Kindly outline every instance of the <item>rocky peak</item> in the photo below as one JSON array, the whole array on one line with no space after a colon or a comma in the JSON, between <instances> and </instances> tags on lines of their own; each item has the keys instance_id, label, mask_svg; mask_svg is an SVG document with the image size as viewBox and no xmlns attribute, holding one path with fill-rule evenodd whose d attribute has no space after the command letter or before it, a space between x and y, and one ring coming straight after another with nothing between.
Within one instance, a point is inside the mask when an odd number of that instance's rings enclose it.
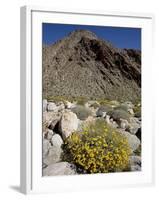
<instances>
[{"instance_id":1,"label":"rocky peak","mask_svg":"<svg viewBox=\"0 0 159 200\"><path fill-rule=\"evenodd\" d=\"M63 39L48 47L43 48L43 88L44 96L84 96L92 98L101 97L113 99L117 99L122 100L122 99L131 100L138 99L141 94L141 52L133 49L120 49L115 47L110 43L106 41L100 39L93 33L89 31L85 30L76 30L71 33Z\"/></svg>"},{"instance_id":2,"label":"rocky peak","mask_svg":"<svg viewBox=\"0 0 159 200\"><path fill-rule=\"evenodd\" d=\"M82 38L97 39L99 39L97 37L93 32L86 30L78 29L80 30L76 30L70 33L68 37L72 38L70 39L76 38L81 39Z\"/></svg>"}]
</instances>

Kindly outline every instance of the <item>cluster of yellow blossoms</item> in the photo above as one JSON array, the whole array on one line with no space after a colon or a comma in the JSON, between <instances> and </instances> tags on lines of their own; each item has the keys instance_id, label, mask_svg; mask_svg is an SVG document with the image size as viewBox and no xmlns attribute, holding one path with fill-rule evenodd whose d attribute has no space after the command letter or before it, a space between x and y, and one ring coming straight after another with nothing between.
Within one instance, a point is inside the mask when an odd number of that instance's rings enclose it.
<instances>
[{"instance_id":1,"label":"cluster of yellow blossoms","mask_svg":"<svg viewBox=\"0 0 159 200\"><path fill-rule=\"evenodd\" d=\"M127 170L129 166L129 162L130 148L127 139L121 134L114 129L107 125L105 121L97 120L96 122L84 128L82 132L75 132L70 136L66 140L64 144L64 159L77 165L81 169L82 169L88 173L103 173L121 171Z\"/></svg>"}]
</instances>

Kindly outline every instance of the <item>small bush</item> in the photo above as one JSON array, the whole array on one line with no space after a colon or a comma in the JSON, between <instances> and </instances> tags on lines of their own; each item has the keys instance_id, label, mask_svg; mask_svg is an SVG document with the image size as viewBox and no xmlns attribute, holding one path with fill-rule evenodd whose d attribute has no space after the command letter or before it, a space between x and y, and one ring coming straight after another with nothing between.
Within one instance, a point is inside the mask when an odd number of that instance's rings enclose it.
<instances>
[{"instance_id":1,"label":"small bush","mask_svg":"<svg viewBox=\"0 0 159 200\"><path fill-rule=\"evenodd\" d=\"M86 173L103 173L121 171L126 171L129 167L129 162L130 148L127 139L120 133L119 133L114 129L109 126L103 121L97 119L96 123L91 124L83 129L83 133L75 132L66 139L62 149L64 149L63 160L73 163L77 166L77 168L81 170Z\"/></svg>"},{"instance_id":2,"label":"small bush","mask_svg":"<svg viewBox=\"0 0 159 200\"><path fill-rule=\"evenodd\" d=\"M120 119L125 119L129 121L130 116L129 113L125 112L127 111L121 110L113 110L109 112L108 111L108 115L110 115L110 117L114 119L116 121L120 121Z\"/></svg>"},{"instance_id":3,"label":"small bush","mask_svg":"<svg viewBox=\"0 0 159 200\"><path fill-rule=\"evenodd\" d=\"M77 99L76 97L77 105L85 105L87 103L88 99L85 97L78 97Z\"/></svg>"},{"instance_id":4,"label":"small bush","mask_svg":"<svg viewBox=\"0 0 159 200\"><path fill-rule=\"evenodd\" d=\"M112 105L111 101L107 99L99 99L98 101L101 106L110 105Z\"/></svg>"},{"instance_id":5,"label":"small bush","mask_svg":"<svg viewBox=\"0 0 159 200\"><path fill-rule=\"evenodd\" d=\"M81 105L77 105L76 107L72 108L72 112L74 112L80 120L84 120L88 118L88 116L92 115L92 113L90 109L85 107Z\"/></svg>"},{"instance_id":6,"label":"small bush","mask_svg":"<svg viewBox=\"0 0 159 200\"><path fill-rule=\"evenodd\" d=\"M100 105L96 102L90 105L92 106L89 107L94 107L92 108L97 109L99 106Z\"/></svg>"},{"instance_id":7,"label":"small bush","mask_svg":"<svg viewBox=\"0 0 159 200\"><path fill-rule=\"evenodd\" d=\"M81 97L83 96L78 97L72 96L48 96L46 99L50 102L59 103L57 102L61 101L65 103L67 101L71 102L71 103L76 101L78 105L83 105L89 100L85 97Z\"/></svg>"},{"instance_id":8,"label":"small bush","mask_svg":"<svg viewBox=\"0 0 159 200\"><path fill-rule=\"evenodd\" d=\"M128 110L128 106L124 105L121 105L116 107L113 109L118 110L123 110L127 112Z\"/></svg>"},{"instance_id":9,"label":"small bush","mask_svg":"<svg viewBox=\"0 0 159 200\"><path fill-rule=\"evenodd\" d=\"M98 117L102 117L103 116L103 112L109 113L108 112L112 111L112 107L111 107L107 105L108 106L104 105L106 106L100 106L96 113L96 114Z\"/></svg>"},{"instance_id":10,"label":"small bush","mask_svg":"<svg viewBox=\"0 0 159 200\"><path fill-rule=\"evenodd\" d=\"M72 101L71 97L61 96L51 96L47 97L47 99L50 103L51 102L57 103L61 101L65 103L67 101Z\"/></svg>"}]
</instances>

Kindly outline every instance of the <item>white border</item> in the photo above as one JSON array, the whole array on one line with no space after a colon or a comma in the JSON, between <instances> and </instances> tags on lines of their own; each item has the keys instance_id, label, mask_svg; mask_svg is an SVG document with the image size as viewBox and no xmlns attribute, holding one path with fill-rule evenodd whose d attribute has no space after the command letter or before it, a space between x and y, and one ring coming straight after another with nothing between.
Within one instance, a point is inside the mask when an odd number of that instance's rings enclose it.
<instances>
[{"instance_id":1,"label":"white border","mask_svg":"<svg viewBox=\"0 0 159 200\"><path fill-rule=\"evenodd\" d=\"M152 15L142 14L136 14L122 13L86 11L66 12L66 10L57 11L56 9L49 9L33 7L23 7L21 10L21 42L22 46L21 63L21 86L22 84L21 93L21 156L21 190L23 193L50 192L71 191L88 189L103 188L115 186L125 186L147 184L152 184L153 180L153 176L152 169L153 165L152 144L153 140L152 133L153 128L151 120L152 118L151 94L152 88L152 78L151 73L152 71L150 67L152 64L151 56L152 50ZM138 27L142 28L142 95L143 99L142 106L142 111L143 115L142 120L143 126L142 131L144 136L142 143L142 172L131 172L107 174L84 175L51 177L42 177L42 171L41 167L42 159L41 153L42 149L42 136L41 132L42 128L41 120L42 112L42 104L41 100L42 88L42 25L43 22L53 23L74 24L81 24L129 27Z\"/></svg>"}]
</instances>

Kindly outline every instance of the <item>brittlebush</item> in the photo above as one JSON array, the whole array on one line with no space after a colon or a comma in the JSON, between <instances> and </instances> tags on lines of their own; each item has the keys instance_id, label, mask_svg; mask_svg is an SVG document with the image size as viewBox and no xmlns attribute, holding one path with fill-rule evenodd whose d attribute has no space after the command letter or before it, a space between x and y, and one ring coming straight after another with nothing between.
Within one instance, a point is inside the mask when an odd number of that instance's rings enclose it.
<instances>
[{"instance_id":1,"label":"brittlebush","mask_svg":"<svg viewBox=\"0 0 159 200\"><path fill-rule=\"evenodd\" d=\"M127 170L129 166L129 162L130 148L127 140L125 137L109 126L103 121L98 120L94 123L86 127L84 127L82 132L75 132L70 136L66 139L63 147L64 151L64 155L63 158L64 160L75 164L78 168L82 169L85 173L105 173L110 172L123 171Z\"/></svg>"}]
</instances>

